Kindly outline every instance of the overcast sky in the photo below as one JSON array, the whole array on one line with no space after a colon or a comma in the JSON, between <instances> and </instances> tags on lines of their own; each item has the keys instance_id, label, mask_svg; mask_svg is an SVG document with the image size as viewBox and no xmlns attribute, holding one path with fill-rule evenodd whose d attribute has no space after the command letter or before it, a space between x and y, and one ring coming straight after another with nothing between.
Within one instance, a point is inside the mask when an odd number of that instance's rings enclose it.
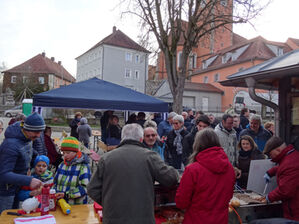
<instances>
[{"instance_id":1,"label":"overcast sky","mask_svg":"<svg viewBox=\"0 0 299 224\"><path fill-rule=\"evenodd\" d=\"M128 18L122 20L120 16L120 11L117 6L118 0L14 0L0 0L0 13L1 17L0 22L0 63L4 61L9 69L31 58L44 51L47 57L55 57L55 61L60 60L65 68L74 76L76 75L76 62L75 58L83 53L105 37L112 33L112 27L115 26L121 30L134 40L137 41L138 30L137 25L134 21ZM256 31L249 25L239 25L233 28L235 32L249 39L260 35L269 40L285 42L288 37L299 38L299 31L298 27L299 15L298 11L299 7L299 0L273 0L273 2L257 19L253 21Z\"/></svg>"}]
</instances>

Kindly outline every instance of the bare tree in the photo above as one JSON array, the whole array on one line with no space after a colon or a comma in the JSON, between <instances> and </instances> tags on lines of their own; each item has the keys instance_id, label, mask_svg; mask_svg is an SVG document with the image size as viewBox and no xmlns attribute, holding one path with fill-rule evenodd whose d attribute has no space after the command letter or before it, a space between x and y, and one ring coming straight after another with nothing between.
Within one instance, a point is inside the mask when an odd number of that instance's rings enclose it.
<instances>
[{"instance_id":1,"label":"bare tree","mask_svg":"<svg viewBox=\"0 0 299 224\"><path fill-rule=\"evenodd\" d=\"M186 77L188 61L189 56L193 48L197 46L198 42L218 29L229 24L249 22L252 18L256 17L267 4L260 5L261 0L123 0L127 5L127 9L124 13L131 13L137 16L141 19L141 27L147 31L146 34L153 34L157 42L160 51L164 54L166 70L171 91L174 101L173 106L173 110L179 113L182 111L182 107L183 91ZM182 47L182 52L179 65L177 65L177 51L179 43Z\"/></svg>"}]
</instances>

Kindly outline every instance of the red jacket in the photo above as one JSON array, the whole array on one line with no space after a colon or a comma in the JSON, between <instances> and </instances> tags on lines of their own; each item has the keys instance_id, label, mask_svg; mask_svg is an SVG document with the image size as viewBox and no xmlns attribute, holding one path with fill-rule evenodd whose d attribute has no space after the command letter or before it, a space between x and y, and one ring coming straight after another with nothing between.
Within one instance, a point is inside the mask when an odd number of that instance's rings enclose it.
<instances>
[{"instance_id":1,"label":"red jacket","mask_svg":"<svg viewBox=\"0 0 299 224\"><path fill-rule=\"evenodd\" d=\"M201 224L228 224L228 210L229 202L233 195L235 179L234 169L230 163L227 156L221 147L211 147L199 153L196 157L196 162L193 163L187 166L184 172L178 189L176 195L176 206L181 209L186 209L183 223L186 224L192 223Z\"/></svg>"},{"instance_id":2,"label":"red jacket","mask_svg":"<svg viewBox=\"0 0 299 224\"><path fill-rule=\"evenodd\" d=\"M60 155L57 153L55 145L53 141L50 136L44 135L45 146L46 146L48 153L47 155L50 161L50 164L54 164L59 157L60 159Z\"/></svg>"},{"instance_id":3,"label":"red jacket","mask_svg":"<svg viewBox=\"0 0 299 224\"><path fill-rule=\"evenodd\" d=\"M286 218L294 220L299 221L299 151L295 150L295 149L292 145L288 145L276 158L272 159L273 162L279 163L279 166L272 168L268 172L271 177L276 171L277 181L277 187L273 191L269 193L268 198L270 202L277 201L281 200L282 201L284 216Z\"/></svg>"}]
</instances>

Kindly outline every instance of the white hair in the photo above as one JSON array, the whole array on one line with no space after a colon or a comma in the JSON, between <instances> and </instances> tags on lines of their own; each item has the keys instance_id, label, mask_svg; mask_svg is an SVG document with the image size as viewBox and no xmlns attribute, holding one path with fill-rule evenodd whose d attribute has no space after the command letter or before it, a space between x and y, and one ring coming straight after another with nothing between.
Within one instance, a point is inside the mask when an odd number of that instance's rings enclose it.
<instances>
[{"instance_id":1,"label":"white hair","mask_svg":"<svg viewBox=\"0 0 299 224\"><path fill-rule=\"evenodd\" d=\"M180 122L180 123L184 123L184 119L182 115L175 115L177 116L173 117L173 120L176 120Z\"/></svg>"},{"instance_id":2,"label":"white hair","mask_svg":"<svg viewBox=\"0 0 299 224\"><path fill-rule=\"evenodd\" d=\"M4 124L2 119L0 119L0 124L3 125Z\"/></svg>"},{"instance_id":3,"label":"white hair","mask_svg":"<svg viewBox=\"0 0 299 224\"><path fill-rule=\"evenodd\" d=\"M121 138L122 136L122 141L127 140L133 140L140 141L140 139L143 139L144 132L142 126L138 124L134 123L133 124L129 124L125 125L122 129Z\"/></svg>"},{"instance_id":4,"label":"white hair","mask_svg":"<svg viewBox=\"0 0 299 224\"><path fill-rule=\"evenodd\" d=\"M145 129L144 127L144 132L148 131L146 130L151 130L155 132L155 134L158 134L156 129L153 127L146 127Z\"/></svg>"},{"instance_id":5,"label":"white hair","mask_svg":"<svg viewBox=\"0 0 299 224\"><path fill-rule=\"evenodd\" d=\"M260 124L262 124L262 120L261 116L256 114L252 114L250 117L250 121L257 120L255 121L259 121Z\"/></svg>"},{"instance_id":6,"label":"white hair","mask_svg":"<svg viewBox=\"0 0 299 224\"><path fill-rule=\"evenodd\" d=\"M151 120L147 120L146 122L145 120L144 126L143 124L144 128L150 127L157 128L157 123L155 121Z\"/></svg>"}]
</instances>

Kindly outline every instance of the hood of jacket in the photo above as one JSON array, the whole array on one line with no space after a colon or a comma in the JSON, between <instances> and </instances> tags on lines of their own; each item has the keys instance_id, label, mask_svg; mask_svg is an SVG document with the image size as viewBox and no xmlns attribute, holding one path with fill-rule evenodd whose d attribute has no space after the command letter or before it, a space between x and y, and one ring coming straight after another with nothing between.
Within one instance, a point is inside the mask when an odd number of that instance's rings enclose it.
<instances>
[{"instance_id":1,"label":"hood of jacket","mask_svg":"<svg viewBox=\"0 0 299 224\"><path fill-rule=\"evenodd\" d=\"M22 129L23 123L19 122L17 122L13 124L8 126L4 134L5 138L14 138L19 139L25 142L27 142L31 141L30 139L26 138L23 132L22 133Z\"/></svg>"},{"instance_id":2,"label":"hood of jacket","mask_svg":"<svg viewBox=\"0 0 299 224\"><path fill-rule=\"evenodd\" d=\"M197 154L196 159L196 161L207 169L214 173L219 174L227 172L227 170L229 167L230 163L227 156L224 151L223 148L215 146L204 150Z\"/></svg>"},{"instance_id":3,"label":"hood of jacket","mask_svg":"<svg viewBox=\"0 0 299 224\"><path fill-rule=\"evenodd\" d=\"M233 127L231 131L226 130L223 126L221 121L215 128L215 130L219 130L227 134L228 135L232 134L236 134L236 132Z\"/></svg>"},{"instance_id":4,"label":"hood of jacket","mask_svg":"<svg viewBox=\"0 0 299 224\"><path fill-rule=\"evenodd\" d=\"M87 119L83 117L82 119L81 117L80 124L81 125L87 124Z\"/></svg>"},{"instance_id":5,"label":"hood of jacket","mask_svg":"<svg viewBox=\"0 0 299 224\"><path fill-rule=\"evenodd\" d=\"M69 165L74 165L83 163L88 164L89 164L89 158L87 154L83 153L82 154L80 158L77 157L79 156L77 156L71 161Z\"/></svg>"}]
</instances>

